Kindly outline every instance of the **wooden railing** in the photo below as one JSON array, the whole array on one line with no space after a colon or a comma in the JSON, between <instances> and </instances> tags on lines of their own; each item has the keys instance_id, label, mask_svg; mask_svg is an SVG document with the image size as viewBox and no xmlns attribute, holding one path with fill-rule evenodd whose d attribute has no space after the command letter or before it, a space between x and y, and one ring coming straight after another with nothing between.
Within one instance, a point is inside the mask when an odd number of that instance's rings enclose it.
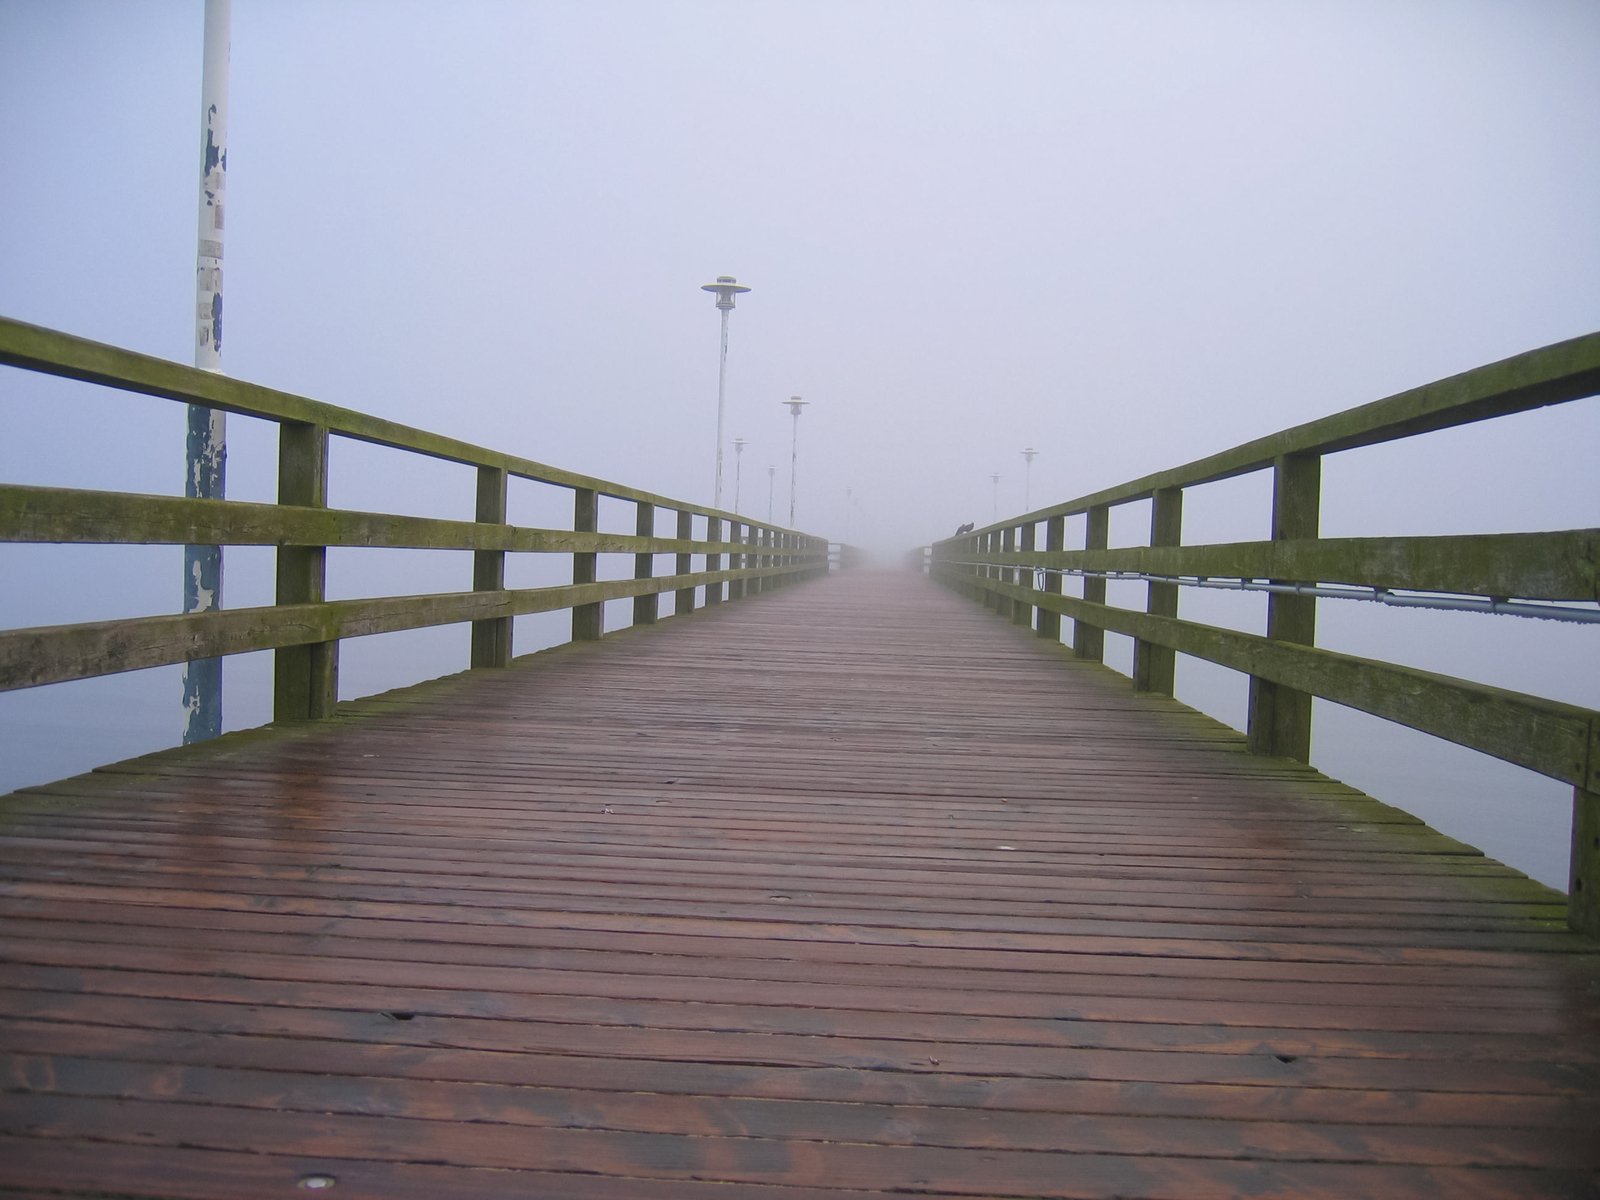
<instances>
[{"instance_id":1,"label":"wooden railing","mask_svg":"<svg viewBox=\"0 0 1600 1200\"><path fill-rule=\"evenodd\" d=\"M511 659L513 617L570 608L574 641L601 637L605 601L633 597L633 623L656 622L660 594L673 593L675 615L694 610L697 588L704 606L747 596L827 572L827 540L433 434L379 418L0 317L0 364L273 421L279 425L278 503L264 504L0 483L0 542L277 546L276 605L0 631L0 691L261 650L275 650L273 713L276 721L326 717L336 705L340 639L470 621L472 667L501 667ZM329 438L348 438L476 468L476 520L463 521L327 508ZM472 588L466 591L331 601L325 598L326 553L329 546L464 550L472 554ZM507 523L507 484L515 477L572 491L574 517L571 529L521 527ZM506 556L525 553L571 555L572 583L535 589L505 587ZM638 514L634 534L600 533L597 518L601 496L632 502ZM601 554L632 556L632 579L599 580L596 562ZM675 537L656 536L659 508L676 512ZM675 555L675 574L654 575L655 555Z\"/></svg>"},{"instance_id":2,"label":"wooden railing","mask_svg":"<svg viewBox=\"0 0 1600 1200\"><path fill-rule=\"evenodd\" d=\"M847 543L830 543L829 552L830 567L835 570L852 570L863 566L868 560L868 554L863 548Z\"/></svg>"},{"instance_id":3,"label":"wooden railing","mask_svg":"<svg viewBox=\"0 0 1600 1200\"><path fill-rule=\"evenodd\" d=\"M1587 708L1315 647L1317 594L1364 588L1377 598L1427 599L1504 611L1509 600L1568 603L1580 618L1600 597L1600 529L1429 537L1321 538L1318 533L1323 455L1588 397L1600 392L1600 333L1528 353L1280 432L1187 464L932 544L931 575L1048 638L1061 638L1061 616L1073 619L1072 650L1078 658L1102 661L1106 630L1134 638L1133 685L1170 696L1181 652L1249 675L1248 744L1257 753L1309 760L1312 697L1322 697L1506 760L1575 787L1569 918L1575 928L1600 935L1600 714ZM1264 470L1273 472L1271 540L1213 545L1182 545L1183 498L1187 488ZM1178 618L1180 585L1213 585L1223 580L1268 591L1265 637ZM1108 549L1109 514L1113 506L1151 500L1149 545ZM1107 578L1140 578L1148 585L1144 612L1106 604ZM1084 516L1084 547L1065 548L1065 519ZM1082 598L1062 594L1063 572L1083 576Z\"/></svg>"}]
</instances>

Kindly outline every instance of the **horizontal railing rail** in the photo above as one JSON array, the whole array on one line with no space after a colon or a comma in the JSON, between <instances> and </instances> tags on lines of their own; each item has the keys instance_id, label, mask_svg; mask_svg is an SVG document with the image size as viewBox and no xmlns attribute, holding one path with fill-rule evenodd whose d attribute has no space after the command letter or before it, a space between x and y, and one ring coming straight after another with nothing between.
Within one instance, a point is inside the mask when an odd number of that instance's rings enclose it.
<instances>
[{"instance_id":1,"label":"horizontal railing rail","mask_svg":"<svg viewBox=\"0 0 1600 1200\"><path fill-rule=\"evenodd\" d=\"M1062 616L1071 619L1073 654L1102 662L1107 630L1134 639L1133 686L1171 696L1178 653L1216 663L1249 676L1248 746L1257 753L1309 760L1313 696L1327 699L1518 764L1575 788L1568 917L1575 928L1600 933L1600 712L1570 704L1316 646L1316 602L1333 588L1360 589L1385 602L1463 607L1592 622L1600 596L1600 529L1584 529L1423 537L1320 537L1321 463L1325 455L1600 394L1600 333L1527 353L1306 424L1171 469L1005 520L930 546L929 574L1043 636L1060 640ZM1181 543L1184 489L1260 470L1273 472L1271 540L1199 545ZM1266 634L1245 633L1180 618L1178 596L1183 586L1220 586L1225 582L1268 591ZM1149 545L1108 548L1112 507L1151 501ZM1107 603L1107 579L1133 577L1147 583L1144 612ZM1065 547L1066 517L1083 516L1083 547ZM1082 576L1081 597L1064 594L1063 575Z\"/></svg>"},{"instance_id":2,"label":"horizontal railing rail","mask_svg":"<svg viewBox=\"0 0 1600 1200\"><path fill-rule=\"evenodd\" d=\"M1270 468L1281 460L1306 455L1318 456L1373 445L1593 396L1600 391L1600 333L1593 333L1529 352L1275 433L1166 471L1162 471L975 530L974 536L1026 522L1087 513L1092 509L1148 499L1165 490L1216 482Z\"/></svg>"},{"instance_id":3,"label":"horizontal railing rail","mask_svg":"<svg viewBox=\"0 0 1600 1200\"><path fill-rule=\"evenodd\" d=\"M1133 547L1099 550L969 553L968 561L1083 572L1143 574L1174 577L1299 580L1365 587L1556 601L1600 599L1600 530L1584 529L1553 532L1419 537L1309 539L1166 547Z\"/></svg>"},{"instance_id":4,"label":"horizontal railing rail","mask_svg":"<svg viewBox=\"0 0 1600 1200\"><path fill-rule=\"evenodd\" d=\"M0 543L268 546L278 548L276 604L0 631L0 691L262 650L275 651L273 713L277 721L326 717L337 702L338 643L347 638L463 622L472 625L471 667L503 667L512 656L512 620L521 615L571 608L574 641L603 636L605 602L632 597L635 625L657 621L661 593L672 593L676 615L707 605L754 595L828 571L828 542L822 538L427 432L351 410L0 317L0 364L275 422L280 426L277 504L0 483ZM332 436L362 441L476 468L475 521L327 508L328 450ZM343 547L453 550L472 554L471 590L339 600L325 599L326 550ZM536 528L507 522L507 482L525 479L573 492L573 528ZM504 586L508 554L571 555L572 583L524 589ZM597 528L600 496L635 505L635 534L602 532ZM631 556L632 578L598 580L597 559L601 554ZM666 512L676 513L674 536L657 536L655 523ZM673 556L672 574L655 572L658 555Z\"/></svg>"}]
</instances>

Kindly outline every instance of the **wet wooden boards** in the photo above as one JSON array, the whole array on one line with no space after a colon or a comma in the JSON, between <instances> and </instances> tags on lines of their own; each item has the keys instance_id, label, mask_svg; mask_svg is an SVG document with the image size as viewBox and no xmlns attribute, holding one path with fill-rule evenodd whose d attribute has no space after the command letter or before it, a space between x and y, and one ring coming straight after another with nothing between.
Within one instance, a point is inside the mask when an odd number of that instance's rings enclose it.
<instances>
[{"instance_id":1,"label":"wet wooden boards","mask_svg":"<svg viewBox=\"0 0 1600 1200\"><path fill-rule=\"evenodd\" d=\"M857 571L345 707L334 721L159 755L0 800L0 1194L213 1197L865 1198L875 1196L1575 1196L1600 1188L1600 967L1595 945L1563 929L1561 897L1397 812L1289 762L1245 755L1241 737L911 575Z\"/></svg>"}]
</instances>

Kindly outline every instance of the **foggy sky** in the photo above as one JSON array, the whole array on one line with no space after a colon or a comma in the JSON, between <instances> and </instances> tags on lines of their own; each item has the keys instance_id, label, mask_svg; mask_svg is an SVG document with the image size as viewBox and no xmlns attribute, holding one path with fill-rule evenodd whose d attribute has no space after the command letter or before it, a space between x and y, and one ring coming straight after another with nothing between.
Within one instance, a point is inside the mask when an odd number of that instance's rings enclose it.
<instances>
[{"instance_id":1,"label":"foggy sky","mask_svg":"<svg viewBox=\"0 0 1600 1200\"><path fill-rule=\"evenodd\" d=\"M909 546L990 514L990 472L1001 471L1001 512L1022 510L1022 447L1035 445L1034 498L1071 496L1588 329L1599 323L1600 11L1593 4L1268 3L326 3L234 1L224 363L229 373L672 494L709 501L715 421L716 311L698 285L727 272L754 286L732 317L728 435L748 438L746 509L765 509L765 466L787 487L790 394L804 395L799 524L828 534ZM4 114L0 311L188 362L202 3L8 0L0 6L0 113ZM271 491L237 460L236 485Z\"/></svg>"},{"instance_id":2,"label":"foggy sky","mask_svg":"<svg viewBox=\"0 0 1600 1200\"><path fill-rule=\"evenodd\" d=\"M461 2L234 0L223 363L229 374L705 504L712 491L718 314L699 285L727 273L754 287L732 315L727 438L746 437L743 510L764 517L768 464L777 466L776 517L787 513L790 394L802 395L799 527L895 550L990 520L995 470L1001 515L1023 510L1023 447L1034 445L1033 506L1091 491L1273 431L1600 326L1600 7L1590 3L1276 2L964 3L918 0ZM0 0L0 313L184 362L191 362L201 0ZM1325 533L1428 533L1600 525L1600 405L1585 403L1328 460ZM158 401L116 400L0 372L0 476L10 481L181 491L181 409ZM470 517L469 474L336 448L334 504ZM1197 491L1185 511L1189 541L1264 536L1264 479ZM269 431L231 420L230 496L270 500L275 472ZM55 608L13 570L0 590L5 625L43 623ZM1592 705L1592 671L1569 670L1544 690ZM1138 511L1118 516L1117 541L1138 540ZM530 497L524 519L562 519ZM30 548L0 548L26 568Z\"/></svg>"}]
</instances>

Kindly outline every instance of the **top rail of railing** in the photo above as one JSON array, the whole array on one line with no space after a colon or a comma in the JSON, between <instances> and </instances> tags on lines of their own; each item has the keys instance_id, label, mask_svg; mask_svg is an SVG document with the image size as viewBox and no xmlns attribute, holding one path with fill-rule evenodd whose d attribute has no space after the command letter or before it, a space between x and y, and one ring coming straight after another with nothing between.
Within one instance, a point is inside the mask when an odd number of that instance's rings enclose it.
<instances>
[{"instance_id":1,"label":"top rail of railing","mask_svg":"<svg viewBox=\"0 0 1600 1200\"><path fill-rule=\"evenodd\" d=\"M661 507L773 529L784 527L554 466L349 409L54 330L0 317L0 364L277 422L317 426L343 437L471 466L502 469L512 476L627 501L651 503Z\"/></svg>"},{"instance_id":2,"label":"top rail of railing","mask_svg":"<svg viewBox=\"0 0 1600 1200\"><path fill-rule=\"evenodd\" d=\"M1150 498L1158 491L1220 481L1270 467L1279 459L1299 455L1323 455L1382 443L1588 397L1600 391L1600 335L1600 331L1536 349L1357 407L1322 417L1169 469L985 526L973 531L978 534L1031 521L1082 514L1095 507L1114 506Z\"/></svg>"}]
</instances>

